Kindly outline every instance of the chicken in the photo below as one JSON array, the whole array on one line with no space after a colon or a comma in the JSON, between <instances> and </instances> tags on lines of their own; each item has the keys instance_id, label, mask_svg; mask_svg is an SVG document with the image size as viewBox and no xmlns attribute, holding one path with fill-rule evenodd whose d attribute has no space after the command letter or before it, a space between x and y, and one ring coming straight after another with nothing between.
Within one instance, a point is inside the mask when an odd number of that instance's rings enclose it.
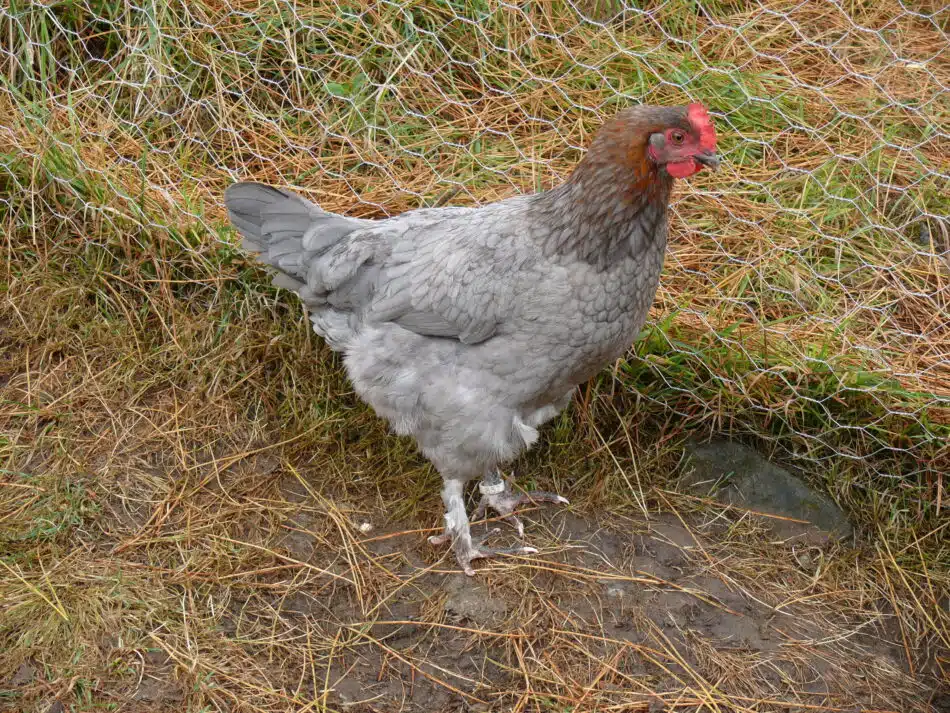
<instances>
[{"instance_id":1,"label":"chicken","mask_svg":"<svg viewBox=\"0 0 950 713\"><path fill-rule=\"evenodd\" d=\"M277 270L274 284L295 291L306 305L314 328L342 358L355 391L399 434L411 436L443 477L444 533L428 539L434 546L451 542L464 573L474 575L473 560L503 554L531 554L538 550L523 545L494 551L472 537L463 498L466 482L480 478L479 517L490 507L524 534L514 509L528 502L567 503L565 498L546 492L515 494L499 469L537 441L539 427L569 405L574 389L624 353L639 334L657 289L666 247L668 205L673 181L717 165L715 128L701 103L683 107L638 106L621 111L600 129L586 155L565 183L545 192L518 196L482 206L418 209L384 220L355 219L329 213L292 192L255 183L238 183L227 188L224 199L232 222L243 237L243 247Z\"/></svg>"}]
</instances>

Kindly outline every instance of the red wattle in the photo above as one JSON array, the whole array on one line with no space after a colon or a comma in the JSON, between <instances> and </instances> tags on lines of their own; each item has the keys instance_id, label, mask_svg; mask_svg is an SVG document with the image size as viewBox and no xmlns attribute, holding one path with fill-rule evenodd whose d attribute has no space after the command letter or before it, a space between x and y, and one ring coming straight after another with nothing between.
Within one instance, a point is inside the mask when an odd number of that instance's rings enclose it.
<instances>
[{"instance_id":1,"label":"red wattle","mask_svg":"<svg viewBox=\"0 0 950 713\"><path fill-rule=\"evenodd\" d=\"M684 178L694 174L700 170L700 166L697 161L691 157L681 161L671 162L666 165L667 172L674 178Z\"/></svg>"}]
</instances>

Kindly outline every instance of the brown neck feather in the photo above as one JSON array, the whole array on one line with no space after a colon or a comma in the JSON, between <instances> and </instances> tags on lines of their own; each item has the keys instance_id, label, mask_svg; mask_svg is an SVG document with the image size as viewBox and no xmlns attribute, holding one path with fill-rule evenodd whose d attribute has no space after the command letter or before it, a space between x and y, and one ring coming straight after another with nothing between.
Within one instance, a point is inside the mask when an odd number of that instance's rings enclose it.
<instances>
[{"instance_id":1,"label":"brown neck feather","mask_svg":"<svg viewBox=\"0 0 950 713\"><path fill-rule=\"evenodd\" d=\"M660 172L647 155L649 136L685 116L684 110L653 107L636 107L620 113L600 130L584 158L564 184L537 196L534 207L539 214L547 236L543 241L545 254L571 255L604 269L626 255L643 249L645 241L665 239L665 225L672 180L665 172Z\"/></svg>"}]
</instances>

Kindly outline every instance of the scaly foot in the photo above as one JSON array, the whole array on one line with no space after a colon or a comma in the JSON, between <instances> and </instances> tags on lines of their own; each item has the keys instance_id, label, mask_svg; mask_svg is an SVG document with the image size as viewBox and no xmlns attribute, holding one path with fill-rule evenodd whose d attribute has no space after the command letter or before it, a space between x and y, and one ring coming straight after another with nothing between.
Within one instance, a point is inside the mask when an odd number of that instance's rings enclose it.
<instances>
[{"instance_id":1,"label":"scaly foot","mask_svg":"<svg viewBox=\"0 0 950 713\"><path fill-rule=\"evenodd\" d=\"M524 527L520 519L514 515L514 510L518 507L525 504L550 503L555 504L570 504L567 499L554 493L543 491L532 491L517 495L512 493L506 480L496 470L481 481L479 485L482 497L473 515L473 519L477 520L484 516L487 508L491 507L517 530L520 538L524 536Z\"/></svg>"},{"instance_id":2,"label":"scaly foot","mask_svg":"<svg viewBox=\"0 0 950 713\"><path fill-rule=\"evenodd\" d=\"M453 547L457 561L466 575L475 576L475 571L471 564L474 559L489 558L505 555L521 555L536 554L538 549L527 546L516 546L505 548L488 548L482 544L489 536L499 533L501 528L494 528L485 535L479 538L473 538L466 531L456 537ZM439 535L428 537L429 544L437 546L443 545L452 540L452 533L447 531Z\"/></svg>"},{"instance_id":3,"label":"scaly foot","mask_svg":"<svg viewBox=\"0 0 950 713\"><path fill-rule=\"evenodd\" d=\"M451 541L458 562L467 576L474 576L475 572L471 562L476 559L496 557L502 555L521 555L536 554L538 549L527 546L518 546L496 549L485 547L482 543L487 537L500 531L496 528L477 540L472 538L462 498L464 481L457 479L446 479L442 494L446 510L444 532L427 538L430 544L438 547ZM523 535L523 527L512 511L521 504L533 502L547 502L567 504L568 500L553 493L533 492L515 496L509 491L505 481L495 472L482 481L480 486L483 496L477 511L483 514L488 505L500 513L519 530L519 535Z\"/></svg>"},{"instance_id":4,"label":"scaly foot","mask_svg":"<svg viewBox=\"0 0 950 713\"><path fill-rule=\"evenodd\" d=\"M473 560L483 558L491 558L504 555L524 555L537 554L538 549L527 546L516 546L504 548L488 548L481 544L487 536L500 532L497 528L488 533L485 537L474 539L463 536L456 539L454 546L456 558L466 575L475 576L475 571L471 564Z\"/></svg>"}]
</instances>

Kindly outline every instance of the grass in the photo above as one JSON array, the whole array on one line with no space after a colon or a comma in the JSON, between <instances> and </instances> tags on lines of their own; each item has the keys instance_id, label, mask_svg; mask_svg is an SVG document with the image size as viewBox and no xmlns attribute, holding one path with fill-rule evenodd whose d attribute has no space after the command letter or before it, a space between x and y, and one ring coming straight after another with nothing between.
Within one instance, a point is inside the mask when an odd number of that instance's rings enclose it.
<instances>
[{"instance_id":1,"label":"grass","mask_svg":"<svg viewBox=\"0 0 950 713\"><path fill-rule=\"evenodd\" d=\"M457 701L502 710L646 710L659 701L676 710L920 710L933 696L950 668L950 563L946 472L950 472L950 277L947 10L936 3L814 3L669 0L618 13L619 3L378 2L130 4L100 0L30 4L15 0L0 18L0 464L0 709L45 710L55 700L71 710L340 710L348 681L398 686L407 707L445 708ZM537 561L495 563L475 591L508 604L500 620L453 620L448 561L422 544L424 530L439 524L438 478L406 441L392 437L350 390L337 360L310 331L299 306L235 249L221 206L222 189L239 177L292 186L330 210L373 218L444 200L470 205L554 185L568 174L602 119L631 101L678 102L701 99L715 112L726 167L678 189L666 272L650 323L626 360L596 380L517 468L521 483L560 489L580 516L659 543L674 526L682 580L648 573L634 544L596 562L570 548L574 532L538 524L528 533L544 552ZM773 541L747 513L721 510L675 490L686 440L718 435L744 440L835 497L862 532L857 544L802 552ZM672 604L685 588L711 618L737 594L772 611L779 648L725 645L695 619L678 620ZM617 615L604 578L640 589ZM649 617L656 610L678 623L671 631ZM818 629L791 632L787 614Z\"/></svg>"}]
</instances>

